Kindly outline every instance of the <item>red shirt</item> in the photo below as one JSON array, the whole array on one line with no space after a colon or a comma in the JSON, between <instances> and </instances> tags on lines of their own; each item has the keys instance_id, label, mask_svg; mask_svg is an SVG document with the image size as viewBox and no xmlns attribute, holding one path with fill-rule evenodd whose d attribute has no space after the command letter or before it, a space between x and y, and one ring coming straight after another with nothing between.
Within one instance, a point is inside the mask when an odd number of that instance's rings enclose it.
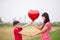
<instances>
[{"instance_id":1,"label":"red shirt","mask_svg":"<svg viewBox=\"0 0 60 40\"><path fill-rule=\"evenodd\" d=\"M23 28L14 28L14 32L15 40L22 40L22 34L18 33L23 30L21 29Z\"/></svg>"}]
</instances>

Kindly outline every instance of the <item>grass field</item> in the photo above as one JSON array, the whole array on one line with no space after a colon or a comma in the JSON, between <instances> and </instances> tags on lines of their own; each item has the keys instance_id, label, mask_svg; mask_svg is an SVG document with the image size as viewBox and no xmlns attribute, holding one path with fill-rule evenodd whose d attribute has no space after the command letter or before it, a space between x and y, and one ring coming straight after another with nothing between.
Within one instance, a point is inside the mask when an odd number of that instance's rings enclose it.
<instances>
[{"instance_id":1,"label":"grass field","mask_svg":"<svg viewBox=\"0 0 60 40\"><path fill-rule=\"evenodd\" d=\"M0 40L14 40L13 27L0 27ZM52 27L50 34L52 40L60 40L60 27ZM27 34L33 34L39 32L39 30L32 26L29 26L25 28L22 30L22 33ZM33 40L40 40L41 39L40 36L31 37L23 36L23 40L30 40L30 38Z\"/></svg>"}]
</instances>

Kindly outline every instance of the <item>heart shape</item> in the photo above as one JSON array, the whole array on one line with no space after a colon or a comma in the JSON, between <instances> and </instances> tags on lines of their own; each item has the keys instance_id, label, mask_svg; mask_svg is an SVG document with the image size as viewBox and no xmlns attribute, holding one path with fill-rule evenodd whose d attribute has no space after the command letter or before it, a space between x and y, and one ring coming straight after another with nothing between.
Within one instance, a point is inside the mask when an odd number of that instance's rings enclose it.
<instances>
[{"instance_id":1,"label":"heart shape","mask_svg":"<svg viewBox=\"0 0 60 40\"><path fill-rule=\"evenodd\" d=\"M39 16L39 11L37 10L29 10L28 15L32 21L36 20Z\"/></svg>"}]
</instances>

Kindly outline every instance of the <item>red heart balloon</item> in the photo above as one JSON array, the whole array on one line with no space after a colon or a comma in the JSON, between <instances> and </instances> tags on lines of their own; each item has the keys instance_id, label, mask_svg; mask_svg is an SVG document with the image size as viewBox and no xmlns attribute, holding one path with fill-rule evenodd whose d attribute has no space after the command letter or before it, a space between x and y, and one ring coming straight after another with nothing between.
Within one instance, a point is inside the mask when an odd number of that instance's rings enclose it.
<instances>
[{"instance_id":1,"label":"red heart balloon","mask_svg":"<svg viewBox=\"0 0 60 40\"><path fill-rule=\"evenodd\" d=\"M37 10L29 10L28 15L32 21L36 20L39 16L39 11Z\"/></svg>"}]
</instances>

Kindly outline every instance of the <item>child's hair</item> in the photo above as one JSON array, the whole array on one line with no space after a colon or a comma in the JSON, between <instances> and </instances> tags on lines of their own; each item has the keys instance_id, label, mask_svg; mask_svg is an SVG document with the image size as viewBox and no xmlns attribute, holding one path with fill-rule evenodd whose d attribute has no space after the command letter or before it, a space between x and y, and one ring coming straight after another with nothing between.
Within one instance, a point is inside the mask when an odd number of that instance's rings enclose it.
<instances>
[{"instance_id":1,"label":"child's hair","mask_svg":"<svg viewBox=\"0 0 60 40\"><path fill-rule=\"evenodd\" d=\"M44 25L49 21L50 21L49 16L47 12L45 12L41 15L44 17L45 17L44 23L41 29L43 29Z\"/></svg>"},{"instance_id":2,"label":"child's hair","mask_svg":"<svg viewBox=\"0 0 60 40\"><path fill-rule=\"evenodd\" d=\"M13 26L17 24L17 23L21 23L20 22L15 20L14 22L13 20Z\"/></svg>"}]
</instances>

